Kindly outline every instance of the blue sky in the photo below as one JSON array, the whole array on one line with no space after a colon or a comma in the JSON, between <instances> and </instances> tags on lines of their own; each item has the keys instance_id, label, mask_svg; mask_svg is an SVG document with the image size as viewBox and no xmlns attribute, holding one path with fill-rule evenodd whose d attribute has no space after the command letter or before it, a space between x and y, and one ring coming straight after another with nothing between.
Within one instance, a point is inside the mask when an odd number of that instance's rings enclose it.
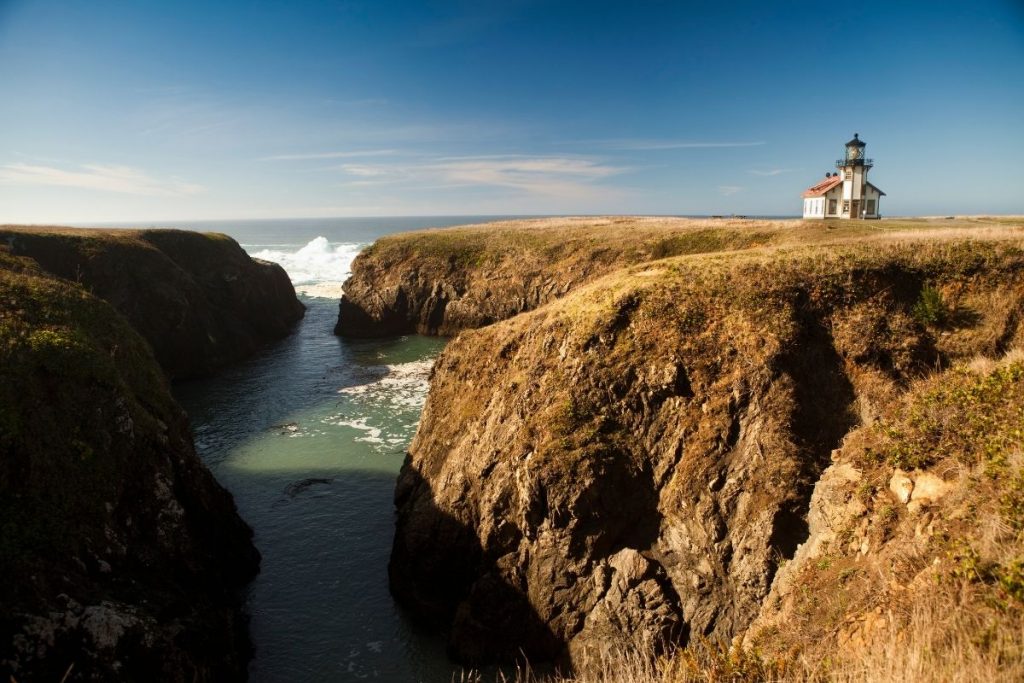
<instances>
[{"instance_id":1,"label":"blue sky","mask_svg":"<svg viewBox=\"0 0 1024 683\"><path fill-rule=\"evenodd\" d=\"M877 163L870 178L888 194L881 207L887 215L1024 212L1024 3L1019 0L960 2L657 2L421 1L253 2L0 0L0 222L61 222L401 215L603 213L788 215L800 211L800 192L825 174L855 130Z\"/></svg>"}]
</instances>

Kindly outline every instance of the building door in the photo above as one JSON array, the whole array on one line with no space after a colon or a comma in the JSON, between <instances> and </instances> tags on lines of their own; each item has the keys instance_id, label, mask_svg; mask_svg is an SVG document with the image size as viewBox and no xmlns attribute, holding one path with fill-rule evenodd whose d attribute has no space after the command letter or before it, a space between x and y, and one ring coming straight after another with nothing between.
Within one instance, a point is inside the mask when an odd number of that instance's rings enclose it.
<instances>
[{"instance_id":1,"label":"building door","mask_svg":"<svg viewBox=\"0 0 1024 683\"><path fill-rule=\"evenodd\" d=\"M850 218L860 218L860 200L854 199L851 203L851 207Z\"/></svg>"}]
</instances>

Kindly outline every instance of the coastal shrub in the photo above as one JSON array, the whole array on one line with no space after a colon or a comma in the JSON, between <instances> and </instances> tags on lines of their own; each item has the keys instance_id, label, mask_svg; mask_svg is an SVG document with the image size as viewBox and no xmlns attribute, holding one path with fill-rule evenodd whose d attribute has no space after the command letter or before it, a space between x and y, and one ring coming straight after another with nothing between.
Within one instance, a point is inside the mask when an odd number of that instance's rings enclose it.
<instances>
[{"instance_id":1,"label":"coastal shrub","mask_svg":"<svg viewBox=\"0 0 1024 683\"><path fill-rule=\"evenodd\" d=\"M930 284L926 284L922 289L918 301L913 305L912 315L918 322L924 325L940 326L948 322L950 313L949 309L940 290Z\"/></svg>"},{"instance_id":2,"label":"coastal shrub","mask_svg":"<svg viewBox=\"0 0 1024 683\"><path fill-rule=\"evenodd\" d=\"M919 394L905 412L890 423L876 427L882 437L882 449L892 466L907 469L927 467L941 457L951 457L964 464L989 463L997 470L1005 466L1006 454L1024 445L1024 363L1015 362L980 376L960 367L931 384ZM866 457L875 452L875 448L869 448Z\"/></svg>"},{"instance_id":3,"label":"coastal shrub","mask_svg":"<svg viewBox=\"0 0 1024 683\"><path fill-rule=\"evenodd\" d=\"M1001 567L998 576L999 586L1008 598L1020 603L1024 603L1024 559L1018 558L1008 563L1006 566ZM1015 605L1014 608L1020 607Z\"/></svg>"},{"instance_id":4,"label":"coastal shrub","mask_svg":"<svg viewBox=\"0 0 1024 683\"><path fill-rule=\"evenodd\" d=\"M1024 471L1018 473L1007 482L1004 492L1000 500L1000 511L1013 530L1020 532L1024 530Z\"/></svg>"}]
</instances>

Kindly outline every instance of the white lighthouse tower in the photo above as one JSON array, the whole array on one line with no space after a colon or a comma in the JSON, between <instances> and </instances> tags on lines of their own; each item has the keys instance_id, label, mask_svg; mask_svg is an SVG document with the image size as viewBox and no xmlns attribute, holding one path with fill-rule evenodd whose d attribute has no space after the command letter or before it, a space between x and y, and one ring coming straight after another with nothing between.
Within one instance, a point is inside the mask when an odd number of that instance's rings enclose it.
<instances>
[{"instance_id":1,"label":"white lighthouse tower","mask_svg":"<svg viewBox=\"0 0 1024 683\"><path fill-rule=\"evenodd\" d=\"M866 145L855 132L853 139L846 143L844 157L836 161L837 174L826 173L825 179L803 192L804 204L803 218L875 219L880 217L879 199L886 194L866 180L868 172L873 166L873 160L867 158L864 153Z\"/></svg>"}]
</instances>

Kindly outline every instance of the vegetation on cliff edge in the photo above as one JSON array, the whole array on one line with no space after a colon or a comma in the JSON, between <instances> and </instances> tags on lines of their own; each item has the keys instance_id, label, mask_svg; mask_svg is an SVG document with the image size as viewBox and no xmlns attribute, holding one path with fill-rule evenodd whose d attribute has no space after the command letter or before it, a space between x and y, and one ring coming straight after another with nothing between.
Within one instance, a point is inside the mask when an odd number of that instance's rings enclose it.
<instances>
[{"instance_id":1,"label":"vegetation on cliff edge","mask_svg":"<svg viewBox=\"0 0 1024 683\"><path fill-rule=\"evenodd\" d=\"M0 577L0 634L0 670L20 680L59 680L75 662L69 680L149 680L236 679L243 676L249 648L237 590L255 574L259 560L249 529L238 516L230 495L216 482L194 453L185 415L172 398L166 380L147 343L111 305L89 293L82 285L52 276L31 259L13 256L6 247L0 247Z\"/></svg>"},{"instance_id":2,"label":"vegetation on cliff edge","mask_svg":"<svg viewBox=\"0 0 1024 683\"><path fill-rule=\"evenodd\" d=\"M567 639L577 666L590 655L579 633L616 633L614 622L575 627L618 609L621 623L658 630L622 604L572 593L573 587L618 569L600 569L624 544L664 571L654 583L676 585L689 625L744 642L721 650L691 636L689 649L634 660L639 678L608 665L592 677L579 665L580 680L928 680L958 678L1006 677L1021 660L1021 584L1020 365L1012 355L1024 339L1024 244L1019 227L944 230L926 224L818 244L790 240L744 250L673 257L620 267L526 314L458 336L440 358L409 468L425 480L399 482L399 548L404 525L418 534L414 516L403 521L403 505L422 517L434 508L478 537L482 574L525 591L536 617ZM685 543L703 542L689 524L704 525L710 538L749 539L770 530L744 521L737 510L776 505L790 495L792 523L806 520L810 529L769 539L779 553L765 565L769 585L729 597L730 586L756 577L736 574L751 541L730 548L719 578L715 544L689 558ZM486 622L487 606L467 587L468 602L457 607L455 634L474 634ZM710 617L700 616L709 598L687 597L720 580L724 607ZM660 523L647 529L644 501L656 502ZM642 599L673 600L672 592L647 586ZM537 587L540 575L555 586L553 597ZM411 498L410 485L430 500Z\"/></svg>"}]
</instances>

